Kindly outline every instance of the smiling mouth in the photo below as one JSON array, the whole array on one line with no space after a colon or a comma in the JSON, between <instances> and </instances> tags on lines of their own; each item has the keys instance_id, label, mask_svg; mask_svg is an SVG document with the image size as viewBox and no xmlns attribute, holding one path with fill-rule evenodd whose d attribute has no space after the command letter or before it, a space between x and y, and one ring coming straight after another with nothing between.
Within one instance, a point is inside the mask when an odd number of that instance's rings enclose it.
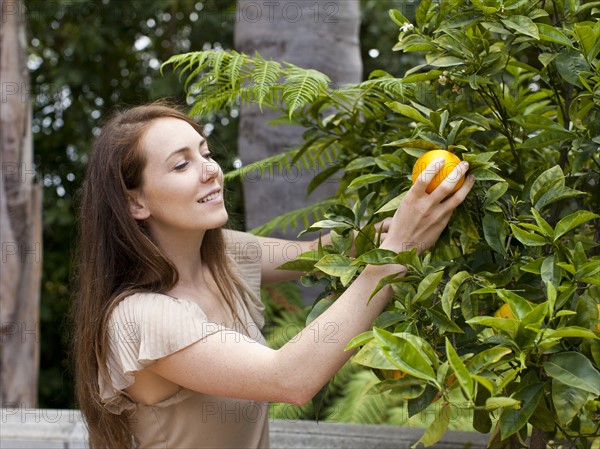
<instances>
[{"instance_id":1,"label":"smiling mouth","mask_svg":"<svg viewBox=\"0 0 600 449\"><path fill-rule=\"evenodd\" d=\"M202 203L204 203L209 201L214 200L220 197L221 193L220 189L219 191L214 192L202 198L197 202Z\"/></svg>"}]
</instances>

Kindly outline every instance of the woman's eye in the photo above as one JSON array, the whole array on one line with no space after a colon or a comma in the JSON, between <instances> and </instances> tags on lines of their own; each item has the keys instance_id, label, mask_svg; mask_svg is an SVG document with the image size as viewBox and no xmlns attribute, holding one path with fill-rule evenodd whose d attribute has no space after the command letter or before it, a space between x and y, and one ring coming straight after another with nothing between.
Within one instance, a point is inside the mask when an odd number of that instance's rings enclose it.
<instances>
[{"instance_id":1,"label":"woman's eye","mask_svg":"<svg viewBox=\"0 0 600 449\"><path fill-rule=\"evenodd\" d=\"M188 161L183 161L179 163L174 167L174 170L179 171L184 169L189 163Z\"/></svg>"},{"instance_id":2,"label":"woman's eye","mask_svg":"<svg viewBox=\"0 0 600 449\"><path fill-rule=\"evenodd\" d=\"M205 159L210 160L214 159L213 158L213 154L210 152L206 153L201 156Z\"/></svg>"}]
</instances>

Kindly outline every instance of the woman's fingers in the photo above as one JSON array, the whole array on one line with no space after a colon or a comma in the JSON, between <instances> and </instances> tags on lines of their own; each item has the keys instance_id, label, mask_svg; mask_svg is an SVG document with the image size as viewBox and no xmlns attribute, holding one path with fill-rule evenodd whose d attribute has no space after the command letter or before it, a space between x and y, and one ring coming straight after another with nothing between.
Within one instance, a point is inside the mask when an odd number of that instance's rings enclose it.
<instances>
[{"instance_id":1,"label":"woman's fingers","mask_svg":"<svg viewBox=\"0 0 600 449\"><path fill-rule=\"evenodd\" d=\"M418 176L416 180L412 189L415 193L425 194L428 186L438 172L443 168L445 161L444 157L435 159L429 163L426 167Z\"/></svg>"},{"instance_id":2,"label":"woman's fingers","mask_svg":"<svg viewBox=\"0 0 600 449\"><path fill-rule=\"evenodd\" d=\"M464 201L474 185L475 179L474 175L470 174L465 177L465 181L459 190L458 190L445 201L442 203L451 209L449 210L453 210L457 207Z\"/></svg>"},{"instance_id":3,"label":"woman's fingers","mask_svg":"<svg viewBox=\"0 0 600 449\"><path fill-rule=\"evenodd\" d=\"M451 194L457 184L466 174L470 165L466 161L462 161L453 168L452 170L440 184L432 193L431 191L432 199L441 202Z\"/></svg>"},{"instance_id":4,"label":"woman's fingers","mask_svg":"<svg viewBox=\"0 0 600 449\"><path fill-rule=\"evenodd\" d=\"M462 186L452 195L452 191L461 178L466 174L469 166L467 162L462 162L455 167L441 184L430 194L426 194L426 186L440 169L440 163L444 159L438 159L429 164L403 199L393 218L387 223L382 224L382 227L387 226L387 236L384 249L404 249L408 246L417 246L420 252L433 245L447 224L455 208L462 203L473 186L474 180L473 175L467 176Z\"/></svg>"}]
</instances>

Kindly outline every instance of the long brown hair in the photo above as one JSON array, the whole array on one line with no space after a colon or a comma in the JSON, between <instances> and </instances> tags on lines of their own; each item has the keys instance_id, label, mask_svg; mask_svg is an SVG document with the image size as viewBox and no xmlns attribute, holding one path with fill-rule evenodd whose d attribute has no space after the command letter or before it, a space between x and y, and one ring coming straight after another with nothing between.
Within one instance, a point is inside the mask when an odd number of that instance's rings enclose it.
<instances>
[{"instance_id":1,"label":"long brown hair","mask_svg":"<svg viewBox=\"0 0 600 449\"><path fill-rule=\"evenodd\" d=\"M107 368L109 346L108 318L119 301L135 292L167 292L178 282L178 273L175 266L152 240L142 224L132 217L128 209L127 190L140 186L145 162L141 141L144 134L154 120L169 117L186 121L202 135L202 129L180 110L170 106L156 103L132 108L119 112L104 125L92 148L88 163L86 178L82 187L79 210L79 233L77 257L77 290L73 307L75 383L77 401L89 430L90 449L131 449L132 437L125 414L117 415L109 412L101 401L98 379L100 375L109 383ZM202 260L206 262L234 318L238 319L233 300L235 293L244 287L228 268L221 229L206 230L201 249Z\"/></svg>"}]
</instances>

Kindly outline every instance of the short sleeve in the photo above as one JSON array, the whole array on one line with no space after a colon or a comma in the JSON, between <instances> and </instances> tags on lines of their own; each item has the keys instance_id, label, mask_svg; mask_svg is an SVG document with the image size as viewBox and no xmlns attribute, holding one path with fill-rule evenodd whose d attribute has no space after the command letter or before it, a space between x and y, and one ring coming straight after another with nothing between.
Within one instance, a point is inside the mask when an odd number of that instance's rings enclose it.
<instances>
[{"instance_id":1,"label":"short sleeve","mask_svg":"<svg viewBox=\"0 0 600 449\"><path fill-rule=\"evenodd\" d=\"M243 286L247 289L249 294L243 296L244 303L254 323L261 329L264 325L264 312L265 308L261 298L261 289L262 251L261 246L256 236L245 232L226 230L224 234L226 245L226 252L229 258L230 263L242 282Z\"/></svg>"},{"instance_id":2,"label":"short sleeve","mask_svg":"<svg viewBox=\"0 0 600 449\"><path fill-rule=\"evenodd\" d=\"M222 329L218 324L209 322L200 307L191 301L183 300L160 294L141 293L128 296L116 306L110 317L108 326L109 336L109 348L108 371L111 384L99 379L101 397L108 410L114 413L121 413L123 409L133 408L123 395L123 390L134 383L134 372L142 370L161 358L178 351Z\"/></svg>"}]
</instances>

